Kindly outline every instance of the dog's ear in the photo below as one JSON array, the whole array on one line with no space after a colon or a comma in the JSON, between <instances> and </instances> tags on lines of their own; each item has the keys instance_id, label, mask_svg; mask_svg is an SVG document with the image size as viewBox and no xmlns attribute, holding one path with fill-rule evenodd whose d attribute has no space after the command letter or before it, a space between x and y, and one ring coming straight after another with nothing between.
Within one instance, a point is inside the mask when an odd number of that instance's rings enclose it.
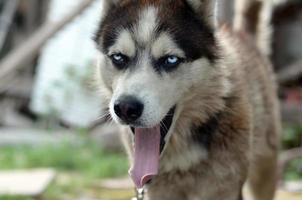
<instances>
[{"instance_id":1,"label":"dog's ear","mask_svg":"<svg viewBox=\"0 0 302 200\"><path fill-rule=\"evenodd\" d=\"M215 13L216 1L218 0L186 0L196 13L205 19L209 24L214 26L215 22Z\"/></svg>"},{"instance_id":2,"label":"dog's ear","mask_svg":"<svg viewBox=\"0 0 302 200\"><path fill-rule=\"evenodd\" d=\"M109 11L107 10L111 10L109 9L115 6L119 4L118 3L122 0L102 0L103 15L104 15Z\"/></svg>"},{"instance_id":3,"label":"dog's ear","mask_svg":"<svg viewBox=\"0 0 302 200\"><path fill-rule=\"evenodd\" d=\"M102 0L104 5L113 6L111 5L116 5L122 0Z\"/></svg>"}]
</instances>

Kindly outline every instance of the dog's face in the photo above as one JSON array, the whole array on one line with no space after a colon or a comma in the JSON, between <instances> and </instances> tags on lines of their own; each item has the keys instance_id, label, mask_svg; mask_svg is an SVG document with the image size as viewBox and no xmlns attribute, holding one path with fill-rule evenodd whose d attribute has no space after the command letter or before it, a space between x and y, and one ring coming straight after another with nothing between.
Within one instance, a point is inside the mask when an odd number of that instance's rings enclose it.
<instances>
[{"instance_id":1,"label":"dog's face","mask_svg":"<svg viewBox=\"0 0 302 200\"><path fill-rule=\"evenodd\" d=\"M137 127L148 128L153 127L163 121L168 114L173 114L174 108L184 101L184 97L197 82L199 83L209 75L212 66L215 62L217 54L214 36L208 16L204 13L197 11L204 1L168 0L120 0L115 2L111 0L107 2L105 12L100 29L97 34L97 41L101 51L100 74L105 87L110 91L111 98L109 108L112 118L119 123ZM172 124L161 124L166 127Z\"/></svg>"},{"instance_id":2,"label":"dog's face","mask_svg":"<svg viewBox=\"0 0 302 200\"><path fill-rule=\"evenodd\" d=\"M201 151L196 151L198 144L187 146L187 142L195 140L190 133L190 127L202 122L201 117L206 118L222 104L221 99L228 88L223 68L218 67L218 50L214 34L210 9L212 0L106 0L104 4L104 12L100 28L96 35L96 40L100 50L100 60L97 73L102 89L105 89L108 95L108 106L111 116L117 123L130 126L135 138L134 164L130 173L138 187L142 187L152 176L158 174L159 164L159 155L164 156L163 160L172 159L172 165L184 169L200 158ZM180 159L169 155L176 148L180 153L176 154ZM174 147L166 145L168 141L172 141L174 136ZM182 124L186 123L186 128L177 126L181 120ZM187 129L185 131L176 131L179 129ZM166 166L166 170L172 168Z\"/></svg>"}]
</instances>

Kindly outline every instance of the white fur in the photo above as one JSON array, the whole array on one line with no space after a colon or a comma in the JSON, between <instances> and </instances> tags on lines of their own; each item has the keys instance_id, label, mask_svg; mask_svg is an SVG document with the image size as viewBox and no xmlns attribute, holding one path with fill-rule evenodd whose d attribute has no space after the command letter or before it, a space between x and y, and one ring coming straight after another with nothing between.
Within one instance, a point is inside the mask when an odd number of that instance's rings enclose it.
<instances>
[{"instance_id":1,"label":"white fur","mask_svg":"<svg viewBox=\"0 0 302 200\"><path fill-rule=\"evenodd\" d=\"M138 122L140 126L148 127L152 127L160 123L160 122L174 105L175 105L181 94L178 90L181 85L179 78L173 78L169 75L165 75L165 77L161 77L154 69L151 63L150 56L146 53L139 58L140 61L136 67L135 71L129 71L120 76L117 81L117 85L114 91L114 95L112 99L110 109L113 116L115 120L119 122L113 111L114 102L122 96L126 95L130 95L134 96L140 100L144 105L144 110L142 116Z\"/></svg>"},{"instance_id":2,"label":"white fur","mask_svg":"<svg viewBox=\"0 0 302 200\"><path fill-rule=\"evenodd\" d=\"M121 53L130 57L134 57L136 52L135 42L134 42L132 37L129 31L127 30L122 30L119 34L119 35L116 42L113 46L109 48L109 53L110 55L114 53Z\"/></svg>"},{"instance_id":3,"label":"white fur","mask_svg":"<svg viewBox=\"0 0 302 200\"><path fill-rule=\"evenodd\" d=\"M151 52L154 57L155 58L159 58L163 56L164 55L175 55L180 57L184 57L185 55L184 51L180 49L176 43L175 43L170 35L166 33L162 33L155 41L152 46Z\"/></svg>"},{"instance_id":4,"label":"white fur","mask_svg":"<svg viewBox=\"0 0 302 200\"><path fill-rule=\"evenodd\" d=\"M161 166L163 171L166 172L176 169L183 171L185 171L189 169L193 166L199 163L201 162L199 161L206 160L208 157L208 153L206 149L202 149L199 145L191 144L191 146L187 146L185 151L183 151L175 152L171 153L171 157L164 157L164 162L162 162Z\"/></svg>"},{"instance_id":5,"label":"white fur","mask_svg":"<svg viewBox=\"0 0 302 200\"><path fill-rule=\"evenodd\" d=\"M139 22L135 33L136 36L138 41L142 43L146 43L152 40L153 34L156 29L157 25L157 16L158 12L156 8L152 6L150 7L148 7L142 11L139 18Z\"/></svg>"},{"instance_id":6,"label":"white fur","mask_svg":"<svg viewBox=\"0 0 302 200\"><path fill-rule=\"evenodd\" d=\"M257 45L264 55L270 56L272 52L272 39L271 41L272 35L271 20L273 13L273 1L271 0L267 0L263 2L263 6L261 11L260 14L260 19L261 19L258 25Z\"/></svg>"}]
</instances>

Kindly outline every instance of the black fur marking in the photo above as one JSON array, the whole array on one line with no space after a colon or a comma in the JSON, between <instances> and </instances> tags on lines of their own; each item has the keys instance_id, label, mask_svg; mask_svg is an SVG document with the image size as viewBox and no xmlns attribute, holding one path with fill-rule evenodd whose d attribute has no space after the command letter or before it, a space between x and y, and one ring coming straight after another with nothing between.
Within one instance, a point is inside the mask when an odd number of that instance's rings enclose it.
<instances>
[{"instance_id":1,"label":"black fur marking","mask_svg":"<svg viewBox=\"0 0 302 200\"><path fill-rule=\"evenodd\" d=\"M119 30L126 29L131 30L134 24L136 24L138 14L137 9L135 5L135 3L131 4L126 8L122 6L115 6L110 9L110 11L106 17L101 21L99 29L95 35L94 39L101 49L100 50L104 52L106 54L108 53L108 49L113 45L116 40L118 36Z\"/></svg>"},{"instance_id":2,"label":"black fur marking","mask_svg":"<svg viewBox=\"0 0 302 200\"><path fill-rule=\"evenodd\" d=\"M192 126L191 131L193 139L193 141L201 145L208 150L210 150L214 135L217 131L219 127L219 122L221 114L222 113L218 113L213 116L205 123L198 126L194 125Z\"/></svg>"},{"instance_id":3,"label":"black fur marking","mask_svg":"<svg viewBox=\"0 0 302 200\"><path fill-rule=\"evenodd\" d=\"M214 63L219 57L218 50L214 35L214 30L206 22L206 17L202 13L198 14L190 7L186 1L166 1L150 1L150 4L156 4L155 6L159 8L159 25L157 30L158 36L161 32L165 31L169 32L180 48L184 50L188 61L193 61L202 57L205 57ZM108 48L114 44L118 36L117 33L122 29L126 29L131 32L138 22L139 17L139 13L142 9L141 6L146 6L146 3L142 3L145 1L127 1L129 2L122 5L113 6L103 20L98 31L95 36L95 40L100 48L105 54L108 52Z\"/></svg>"},{"instance_id":4,"label":"black fur marking","mask_svg":"<svg viewBox=\"0 0 302 200\"><path fill-rule=\"evenodd\" d=\"M176 106L174 106L168 113L161 123L160 129L161 137L160 148L160 152L162 152L166 144L165 139L170 128L172 124L175 112Z\"/></svg>"},{"instance_id":5,"label":"black fur marking","mask_svg":"<svg viewBox=\"0 0 302 200\"><path fill-rule=\"evenodd\" d=\"M211 26L206 23L205 17L201 17L195 13L195 11L185 2L183 6L178 7L173 10L171 8L163 7L161 13L166 13L161 18L159 27L157 31L159 32L166 31L170 33L174 40L185 53L188 61L193 61L202 57L206 57L208 59L213 63L218 59L218 49L214 35L214 31Z\"/></svg>"}]
</instances>

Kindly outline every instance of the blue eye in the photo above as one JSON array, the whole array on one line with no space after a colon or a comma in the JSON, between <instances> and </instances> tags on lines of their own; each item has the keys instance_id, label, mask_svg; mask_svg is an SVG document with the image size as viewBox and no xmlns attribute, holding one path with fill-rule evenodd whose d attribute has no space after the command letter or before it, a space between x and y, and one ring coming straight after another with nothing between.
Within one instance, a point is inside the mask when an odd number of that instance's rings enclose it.
<instances>
[{"instance_id":1,"label":"blue eye","mask_svg":"<svg viewBox=\"0 0 302 200\"><path fill-rule=\"evenodd\" d=\"M122 55L118 54L114 54L112 57L115 61L120 62L124 59L123 58Z\"/></svg>"},{"instance_id":2,"label":"blue eye","mask_svg":"<svg viewBox=\"0 0 302 200\"><path fill-rule=\"evenodd\" d=\"M176 64L179 62L179 58L175 56L168 56L166 59L166 63L171 65L175 65Z\"/></svg>"},{"instance_id":3,"label":"blue eye","mask_svg":"<svg viewBox=\"0 0 302 200\"><path fill-rule=\"evenodd\" d=\"M161 58L157 61L156 62L156 68L159 70L163 70L167 72L172 71L178 67L180 63L181 63L185 60L184 59L174 55L167 55L169 56L165 56Z\"/></svg>"},{"instance_id":4,"label":"blue eye","mask_svg":"<svg viewBox=\"0 0 302 200\"><path fill-rule=\"evenodd\" d=\"M126 67L129 61L129 57L127 57L127 56L120 53L115 53L117 54L112 54L110 57L112 61L112 62L118 69L122 69Z\"/></svg>"}]
</instances>

